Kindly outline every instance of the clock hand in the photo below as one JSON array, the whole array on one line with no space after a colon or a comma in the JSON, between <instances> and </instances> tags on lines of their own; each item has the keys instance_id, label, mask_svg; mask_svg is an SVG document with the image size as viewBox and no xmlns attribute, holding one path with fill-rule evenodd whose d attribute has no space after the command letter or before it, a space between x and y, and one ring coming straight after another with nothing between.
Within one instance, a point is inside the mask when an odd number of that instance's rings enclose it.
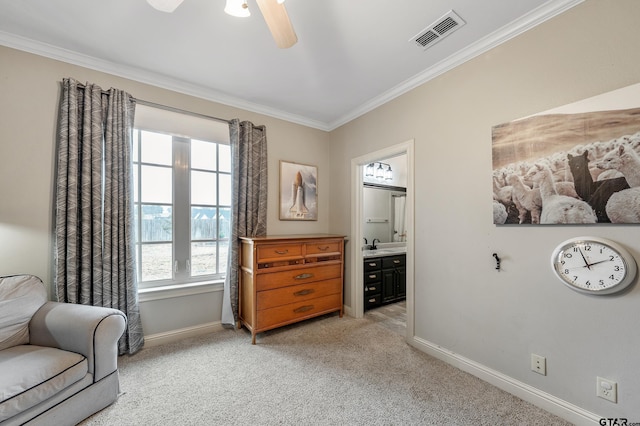
<instances>
[{"instance_id":1,"label":"clock hand","mask_svg":"<svg viewBox=\"0 0 640 426\"><path fill-rule=\"evenodd\" d=\"M591 264L589 265L592 266L600 263L612 261L610 259L606 259L604 260L598 261Z\"/></svg>"},{"instance_id":2,"label":"clock hand","mask_svg":"<svg viewBox=\"0 0 640 426\"><path fill-rule=\"evenodd\" d=\"M588 269L592 269L590 268L591 264L589 264L583 253L581 249L579 247L579 251L585 263L585 265Z\"/></svg>"}]
</instances>

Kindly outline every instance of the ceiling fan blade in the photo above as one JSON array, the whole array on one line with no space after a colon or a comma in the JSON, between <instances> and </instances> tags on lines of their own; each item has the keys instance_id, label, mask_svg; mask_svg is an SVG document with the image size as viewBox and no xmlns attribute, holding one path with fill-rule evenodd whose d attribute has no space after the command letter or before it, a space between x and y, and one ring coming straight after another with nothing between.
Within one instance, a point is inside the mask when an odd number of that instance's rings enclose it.
<instances>
[{"instance_id":1,"label":"ceiling fan blade","mask_svg":"<svg viewBox=\"0 0 640 426\"><path fill-rule=\"evenodd\" d=\"M284 4L278 2L278 0L257 0L257 3L273 37L276 43L279 48L288 48L294 45L297 41L297 37L290 20Z\"/></svg>"},{"instance_id":2,"label":"ceiling fan blade","mask_svg":"<svg viewBox=\"0 0 640 426\"><path fill-rule=\"evenodd\" d=\"M163 12L172 13L184 0L146 0L150 5L156 9Z\"/></svg>"}]
</instances>

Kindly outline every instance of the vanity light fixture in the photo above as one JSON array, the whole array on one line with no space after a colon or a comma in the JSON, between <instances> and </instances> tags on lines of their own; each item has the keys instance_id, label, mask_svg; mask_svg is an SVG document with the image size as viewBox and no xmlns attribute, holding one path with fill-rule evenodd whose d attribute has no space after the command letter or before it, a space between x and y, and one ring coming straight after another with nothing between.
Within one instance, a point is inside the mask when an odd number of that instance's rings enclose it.
<instances>
[{"instance_id":1,"label":"vanity light fixture","mask_svg":"<svg viewBox=\"0 0 640 426\"><path fill-rule=\"evenodd\" d=\"M393 175L391 167L389 164L380 162L369 163L365 168L365 177L374 177L379 180L393 180ZM386 170L382 167L386 165Z\"/></svg>"},{"instance_id":2,"label":"vanity light fixture","mask_svg":"<svg viewBox=\"0 0 640 426\"><path fill-rule=\"evenodd\" d=\"M249 17L250 13L247 2L243 0L226 0L226 4L224 10L228 14L232 16L239 17Z\"/></svg>"}]
</instances>

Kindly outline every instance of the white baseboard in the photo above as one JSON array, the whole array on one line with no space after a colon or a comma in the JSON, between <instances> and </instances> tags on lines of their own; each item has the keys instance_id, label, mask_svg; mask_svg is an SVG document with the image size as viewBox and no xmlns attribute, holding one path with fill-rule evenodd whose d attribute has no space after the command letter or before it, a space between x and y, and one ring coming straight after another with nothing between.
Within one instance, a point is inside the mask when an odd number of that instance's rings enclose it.
<instances>
[{"instance_id":1,"label":"white baseboard","mask_svg":"<svg viewBox=\"0 0 640 426\"><path fill-rule=\"evenodd\" d=\"M577 406L501 373L423 339L415 337L408 338L407 342L414 347L451 365L475 376L495 386L574 424L589 426L598 425L601 417Z\"/></svg>"},{"instance_id":2,"label":"white baseboard","mask_svg":"<svg viewBox=\"0 0 640 426\"><path fill-rule=\"evenodd\" d=\"M144 337L144 347L147 348L157 346L182 340L186 338L195 337L222 330L224 329L220 321L218 321L180 329L173 330L166 332L149 335Z\"/></svg>"}]
</instances>

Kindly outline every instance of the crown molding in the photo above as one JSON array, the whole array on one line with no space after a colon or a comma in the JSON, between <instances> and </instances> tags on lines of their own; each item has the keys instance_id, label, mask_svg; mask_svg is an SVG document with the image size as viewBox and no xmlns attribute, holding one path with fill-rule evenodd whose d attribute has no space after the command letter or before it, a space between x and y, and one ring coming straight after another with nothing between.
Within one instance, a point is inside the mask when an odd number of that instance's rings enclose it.
<instances>
[{"instance_id":1,"label":"crown molding","mask_svg":"<svg viewBox=\"0 0 640 426\"><path fill-rule=\"evenodd\" d=\"M240 99L204 86L193 84L161 74L126 65L122 65L5 32L0 31L0 44L8 47L117 76L195 97L313 128L329 132L349 122L454 68L472 59L583 2L585 0L551 0L533 11L462 50L356 108L333 122L324 122Z\"/></svg>"},{"instance_id":2,"label":"crown molding","mask_svg":"<svg viewBox=\"0 0 640 426\"><path fill-rule=\"evenodd\" d=\"M429 81L496 47L583 2L585 0L550 0L545 4L487 36L481 39L442 61L414 76L358 107L334 122L328 123L329 131L333 130L400 96Z\"/></svg>"},{"instance_id":3,"label":"crown molding","mask_svg":"<svg viewBox=\"0 0 640 426\"><path fill-rule=\"evenodd\" d=\"M246 101L212 89L204 86L193 84L161 74L149 71L136 67L128 66L86 55L38 41L0 31L0 45L86 68L128 79L199 98L294 123L325 131L329 130L327 123L272 108L259 104Z\"/></svg>"}]
</instances>

